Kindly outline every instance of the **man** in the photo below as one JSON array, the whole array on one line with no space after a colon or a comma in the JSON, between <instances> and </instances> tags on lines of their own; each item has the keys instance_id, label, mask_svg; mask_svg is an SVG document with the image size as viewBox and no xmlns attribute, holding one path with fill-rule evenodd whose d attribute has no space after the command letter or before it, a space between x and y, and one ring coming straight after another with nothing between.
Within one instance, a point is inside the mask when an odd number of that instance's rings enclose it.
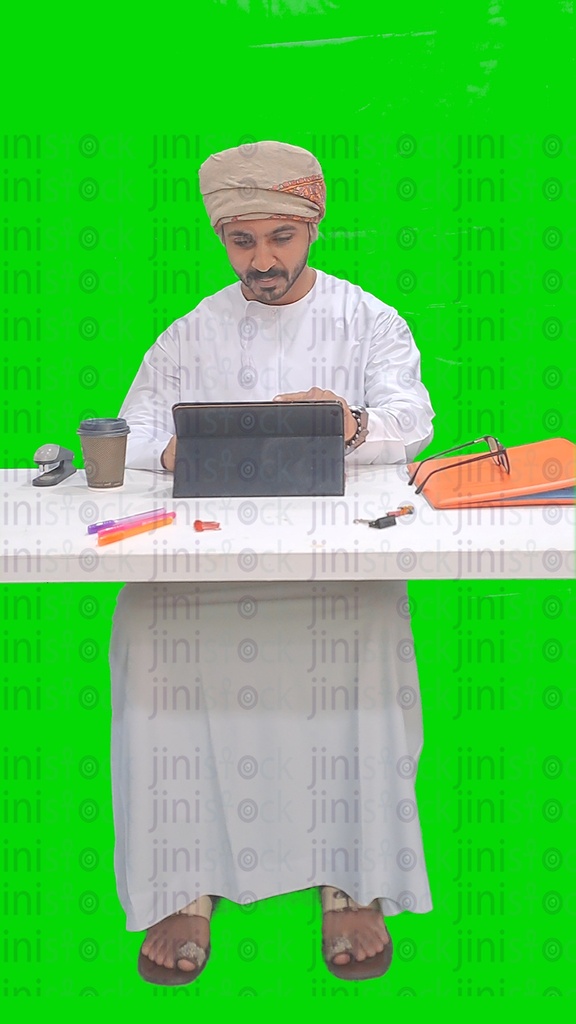
<instances>
[{"instance_id":1,"label":"man","mask_svg":"<svg viewBox=\"0 0 576 1024\"><path fill-rule=\"evenodd\" d=\"M328 968L339 977L356 979L382 975L390 963L392 944L383 919L407 909L425 913L431 906L414 793L414 779L422 742L420 706L404 584L394 581L224 583L188 582L161 587L151 584L125 586L118 599L111 648L113 696L113 778L118 890L130 930L149 929L138 960L141 976L158 984L179 984L196 979L209 957L209 921L217 896L241 903L318 886L323 908L323 952ZM165 331L146 355L120 412L131 424L127 464L134 468L173 472L176 449L171 409L175 402L337 400L343 405L347 462L406 463L431 441L433 410L420 379L419 356L406 324L392 308L355 286L310 268L307 255L324 213L324 183L319 162L306 150L272 141L212 155L200 168L200 187L210 220L240 281L209 297Z\"/></svg>"}]
</instances>

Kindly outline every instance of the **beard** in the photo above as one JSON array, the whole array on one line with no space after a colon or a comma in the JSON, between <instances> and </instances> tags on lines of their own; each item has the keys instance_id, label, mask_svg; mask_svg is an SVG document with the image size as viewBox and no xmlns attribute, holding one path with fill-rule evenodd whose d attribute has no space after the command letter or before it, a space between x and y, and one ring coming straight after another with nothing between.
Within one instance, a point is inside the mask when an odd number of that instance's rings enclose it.
<instances>
[{"instance_id":1,"label":"beard","mask_svg":"<svg viewBox=\"0 0 576 1024\"><path fill-rule=\"evenodd\" d=\"M305 253L294 269L290 273L283 269L274 269L265 274L254 271L242 274L235 271L245 287L258 296L258 300L267 303L276 303L286 295L296 282L307 265L309 250L309 245ZM264 286L258 283L266 277L271 278Z\"/></svg>"}]
</instances>

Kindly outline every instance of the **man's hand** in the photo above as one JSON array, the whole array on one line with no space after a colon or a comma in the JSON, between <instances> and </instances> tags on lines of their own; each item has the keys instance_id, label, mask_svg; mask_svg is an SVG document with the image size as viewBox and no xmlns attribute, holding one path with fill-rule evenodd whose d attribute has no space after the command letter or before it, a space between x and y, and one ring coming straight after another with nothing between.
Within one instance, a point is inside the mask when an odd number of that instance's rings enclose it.
<instances>
[{"instance_id":1,"label":"man's hand","mask_svg":"<svg viewBox=\"0 0 576 1024\"><path fill-rule=\"evenodd\" d=\"M162 453L160 460L165 469L173 473L175 468L176 446L177 438L173 435L169 443Z\"/></svg>"},{"instance_id":2,"label":"man's hand","mask_svg":"<svg viewBox=\"0 0 576 1024\"><path fill-rule=\"evenodd\" d=\"M356 434L357 428L357 423L356 419L350 411L348 404L344 399L330 391L314 387L305 392L292 393L275 396L274 401L292 402L303 401L337 401L342 405L344 412L344 433L345 441L348 442Z\"/></svg>"}]
</instances>

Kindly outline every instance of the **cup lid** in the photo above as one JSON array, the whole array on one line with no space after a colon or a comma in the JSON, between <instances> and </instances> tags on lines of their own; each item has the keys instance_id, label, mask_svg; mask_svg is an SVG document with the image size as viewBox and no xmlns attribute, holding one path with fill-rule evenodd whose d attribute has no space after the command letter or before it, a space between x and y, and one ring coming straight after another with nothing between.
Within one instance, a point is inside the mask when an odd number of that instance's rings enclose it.
<instances>
[{"instance_id":1,"label":"cup lid","mask_svg":"<svg viewBox=\"0 0 576 1024\"><path fill-rule=\"evenodd\" d=\"M109 436L124 436L130 433L130 428L124 418L93 418L81 421L77 431L79 435L98 436L104 435Z\"/></svg>"}]
</instances>

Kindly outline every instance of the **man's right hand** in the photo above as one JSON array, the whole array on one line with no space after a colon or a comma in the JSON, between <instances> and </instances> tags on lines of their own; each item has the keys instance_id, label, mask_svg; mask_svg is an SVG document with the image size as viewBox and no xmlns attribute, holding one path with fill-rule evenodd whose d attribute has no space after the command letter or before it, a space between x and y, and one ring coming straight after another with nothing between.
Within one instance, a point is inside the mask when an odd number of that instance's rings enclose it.
<instances>
[{"instance_id":1,"label":"man's right hand","mask_svg":"<svg viewBox=\"0 0 576 1024\"><path fill-rule=\"evenodd\" d=\"M160 459L161 465L170 472L174 472L175 467L176 447L177 438L174 434L171 438L169 443L162 453Z\"/></svg>"}]
</instances>

